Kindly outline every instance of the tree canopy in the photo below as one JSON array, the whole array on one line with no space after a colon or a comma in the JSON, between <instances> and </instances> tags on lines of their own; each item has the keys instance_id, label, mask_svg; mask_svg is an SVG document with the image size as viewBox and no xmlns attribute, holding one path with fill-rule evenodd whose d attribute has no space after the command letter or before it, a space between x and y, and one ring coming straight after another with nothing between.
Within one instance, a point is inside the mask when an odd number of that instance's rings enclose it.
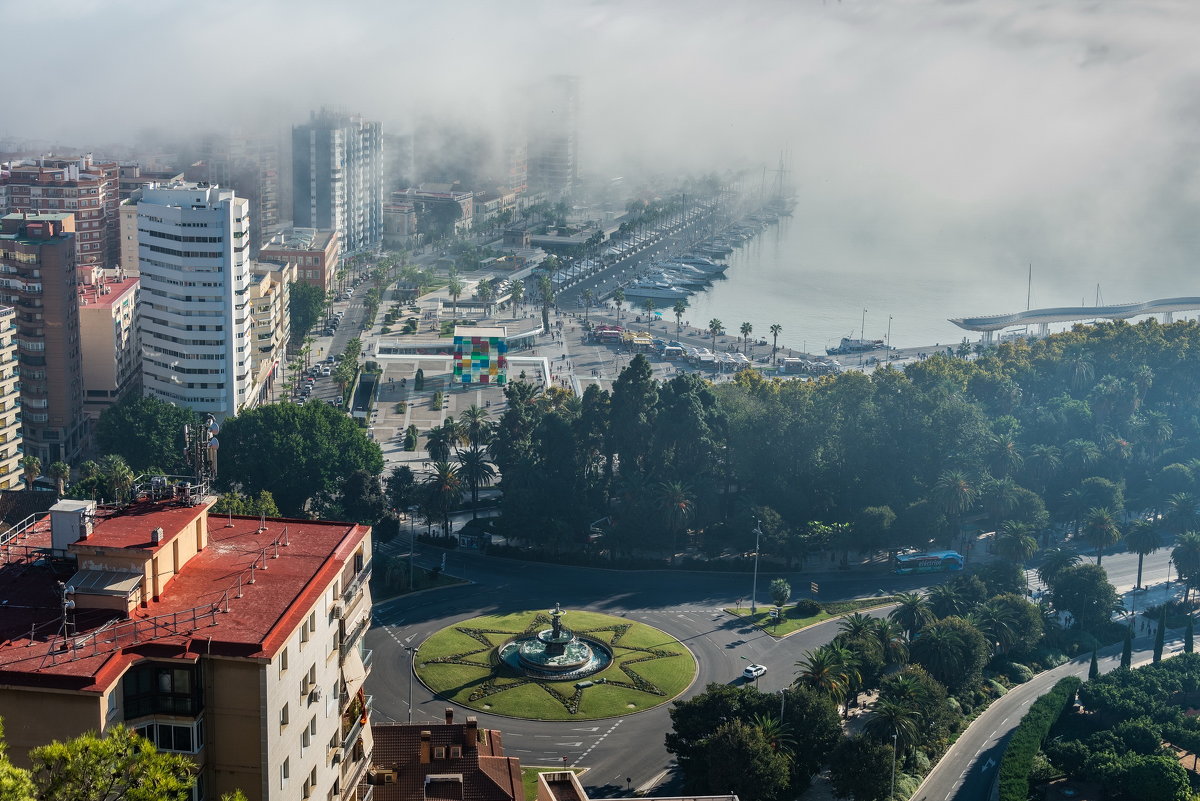
<instances>
[{"instance_id":1,"label":"tree canopy","mask_svg":"<svg viewBox=\"0 0 1200 801\"><path fill-rule=\"evenodd\" d=\"M184 425L198 425L201 421L199 415L189 408L170 404L151 396L129 396L105 410L97 422L95 432L96 447L101 453L121 455L136 474L154 468L178 475L187 470L184 455Z\"/></svg>"}]
</instances>

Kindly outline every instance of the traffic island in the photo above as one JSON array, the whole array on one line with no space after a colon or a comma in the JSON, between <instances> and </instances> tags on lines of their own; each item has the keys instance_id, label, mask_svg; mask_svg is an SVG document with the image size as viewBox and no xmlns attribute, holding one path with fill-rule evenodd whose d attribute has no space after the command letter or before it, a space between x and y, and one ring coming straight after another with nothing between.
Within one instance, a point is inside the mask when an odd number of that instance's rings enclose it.
<instances>
[{"instance_id":1,"label":"traffic island","mask_svg":"<svg viewBox=\"0 0 1200 801\"><path fill-rule=\"evenodd\" d=\"M548 612L527 611L505 615L477 617L439 631L422 643L413 660L416 677L438 697L482 712L518 718L538 720L587 720L627 715L656 707L680 695L694 680L698 667L690 651L680 641L653 627L623 618L598 613L570 611L567 615L557 608ZM569 617L570 629L563 625L562 617Z\"/></svg>"}]
</instances>

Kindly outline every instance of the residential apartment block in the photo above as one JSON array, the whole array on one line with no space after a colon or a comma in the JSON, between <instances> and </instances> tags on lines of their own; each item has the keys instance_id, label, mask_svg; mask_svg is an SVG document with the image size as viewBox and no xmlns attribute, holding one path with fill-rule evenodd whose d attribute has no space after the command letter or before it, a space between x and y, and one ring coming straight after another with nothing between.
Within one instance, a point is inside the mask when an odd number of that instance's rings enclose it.
<instances>
[{"instance_id":1,"label":"residential apartment block","mask_svg":"<svg viewBox=\"0 0 1200 801\"><path fill-rule=\"evenodd\" d=\"M97 420L103 411L140 387L142 363L137 334L137 320L140 285L140 278L107 275L101 270L80 270L79 308L85 413L90 420Z\"/></svg>"},{"instance_id":2,"label":"residential apartment block","mask_svg":"<svg viewBox=\"0 0 1200 801\"><path fill-rule=\"evenodd\" d=\"M529 110L527 158L529 191L544 192L553 198L569 195L578 180L578 130L579 78L572 76L559 75L551 77L533 87L528 100Z\"/></svg>"},{"instance_id":3,"label":"residential apartment block","mask_svg":"<svg viewBox=\"0 0 1200 801\"><path fill-rule=\"evenodd\" d=\"M383 175L382 125L357 116L346 116L324 110L313 113L308 124L292 127L293 225L302 228L330 229L336 231L343 253L352 253L376 246L382 237Z\"/></svg>"},{"instance_id":4,"label":"residential apartment block","mask_svg":"<svg viewBox=\"0 0 1200 801\"><path fill-rule=\"evenodd\" d=\"M189 180L205 181L233 190L239 196L249 200L252 224L250 230L252 255L256 254L279 224L279 143L275 137L235 135L205 137L200 147L201 160L187 169L185 177Z\"/></svg>"},{"instance_id":5,"label":"residential apartment block","mask_svg":"<svg viewBox=\"0 0 1200 801\"><path fill-rule=\"evenodd\" d=\"M18 383L15 308L0 306L0 491L24 488L23 473L20 464L23 453L20 414L20 399Z\"/></svg>"},{"instance_id":6,"label":"residential apartment block","mask_svg":"<svg viewBox=\"0 0 1200 801\"><path fill-rule=\"evenodd\" d=\"M207 184L179 182L167 185L149 185L128 200L128 219L136 219L141 301L138 334L142 351L144 394L223 418L258 402L254 385L249 240L250 224L248 202L230 190Z\"/></svg>"},{"instance_id":7,"label":"residential apartment block","mask_svg":"<svg viewBox=\"0 0 1200 801\"><path fill-rule=\"evenodd\" d=\"M21 412L25 453L37 456L45 467L56 461L75 462L84 439L83 386L76 261L75 216L70 212L30 214L24 212L7 215L0 222L0 302L15 308L16 338L20 371Z\"/></svg>"},{"instance_id":8,"label":"residential apartment block","mask_svg":"<svg viewBox=\"0 0 1200 801\"><path fill-rule=\"evenodd\" d=\"M116 162L95 162L89 154L81 157L59 158L50 157L0 166L0 185L4 185L4 191L0 193L0 212L51 213L70 213L75 219L77 264L114 267L119 257L118 234L118 216L120 168Z\"/></svg>"},{"instance_id":9,"label":"residential apartment block","mask_svg":"<svg viewBox=\"0 0 1200 801\"><path fill-rule=\"evenodd\" d=\"M296 265L296 280L321 289L326 292L332 291L336 275L339 269L340 242L336 231L307 228L290 228L277 233L266 242L259 253L259 258L266 261L289 261Z\"/></svg>"},{"instance_id":10,"label":"residential apartment block","mask_svg":"<svg viewBox=\"0 0 1200 801\"><path fill-rule=\"evenodd\" d=\"M250 296L253 324L253 336L252 367L259 403L271 402L274 382L286 360L288 343L291 335L290 320L290 284L296 280L296 266L290 262L277 262L257 261L252 263L252 280Z\"/></svg>"},{"instance_id":11,"label":"residential apartment block","mask_svg":"<svg viewBox=\"0 0 1200 801\"><path fill-rule=\"evenodd\" d=\"M6 596L12 603L0 619L0 708L12 760L26 766L31 747L122 724L135 729L164 750L188 755L196 763L198 783L192 798L212 801L239 788L253 801L358 801L372 755L371 700L362 689L372 661L362 642L370 620L371 535L369 527L333 522L208 516L215 499L190 486L158 480L126 507L102 507L91 501L62 501L8 542Z\"/></svg>"}]
</instances>

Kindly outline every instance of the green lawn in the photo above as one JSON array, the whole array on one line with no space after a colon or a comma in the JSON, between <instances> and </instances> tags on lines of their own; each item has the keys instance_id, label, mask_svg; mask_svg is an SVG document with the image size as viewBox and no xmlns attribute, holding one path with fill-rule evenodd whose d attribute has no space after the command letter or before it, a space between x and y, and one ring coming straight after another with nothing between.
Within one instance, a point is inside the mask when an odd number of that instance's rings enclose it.
<instances>
[{"instance_id":1,"label":"green lawn","mask_svg":"<svg viewBox=\"0 0 1200 801\"><path fill-rule=\"evenodd\" d=\"M595 613L570 611L563 617L565 626L610 645L614 659L604 670L585 678L594 684L581 690L575 685L584 679L562 681L536 680L514 675L506 668L493 668L491 651L515 635L549 626L548 619L534 626L535 618L546 613L528 612L475 618L437 632L421 645L416 656L416 676L437 695L474 709L515 717L551 720L579 720L619 716L660 705L680 694L691 682L697 670L694 658L682 644L663 632L636 621ZM627 626L623 634L612 628Z\"/></svg>"},{"instance_id":2,"label":"green lawn","mask_svg":"<svg viewBox=\"0 0 1200 801\"><path fill-rule=\"evenodd\" d=\"M784 606L783 616L776 625L770 616L771 606L760 606L757 614L751 615L748 608L738 609L724 609L728 613L741 617L776 637L782 637L806 627L858 611L891 604L894 599L890 596L829 603L822 605L822 611L808 617L795 617L795 605Z\"/></svg>"},{"instance_id":3,"label":"green lawn","mask_svg":"<svg viewBox=\"0 0 1200 801\"><path fill-rule=\"evenodd\" d=\"M578 775L582 774L587 769L577 768L566 768L555 766L522 766L522 782L526 801L536 801L537 793L537 774L544 772L550 772L555 771L560 772L567 770Z\"/></svg>"}]
</instances>

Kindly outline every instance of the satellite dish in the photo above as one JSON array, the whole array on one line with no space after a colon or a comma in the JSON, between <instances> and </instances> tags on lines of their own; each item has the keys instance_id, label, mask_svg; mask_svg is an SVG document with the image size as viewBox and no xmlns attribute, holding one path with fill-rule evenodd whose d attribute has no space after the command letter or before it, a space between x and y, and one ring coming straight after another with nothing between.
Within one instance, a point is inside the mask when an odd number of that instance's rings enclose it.
<instances>
[{"instance_id":1,"label":"satellite dish","mask_svg":"<svg viewBox=\"0 0 1200 801\"><path fill-rule=\"evenodd\" d=\"M217 450L219 447L219 442L217 438L213 437L208 443L208 448L211 450Z\"/></svg>"}]
</instances>

